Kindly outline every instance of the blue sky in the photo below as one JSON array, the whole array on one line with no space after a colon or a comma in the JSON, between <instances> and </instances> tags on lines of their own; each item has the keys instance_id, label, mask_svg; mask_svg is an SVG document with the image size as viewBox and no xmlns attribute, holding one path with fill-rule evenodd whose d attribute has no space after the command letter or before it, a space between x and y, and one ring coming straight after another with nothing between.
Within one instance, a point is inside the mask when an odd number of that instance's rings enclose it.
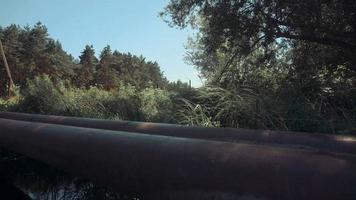
<instances>
[{"instance_id":1,"label":"blue sky","mask_svg":"<svg viewBox=\"0 0 356 200\"><path fill-rule=\"evenodd\" d=\"M200 86L201 82L194 67L189 65L184 62L185 51L184 46L189 35L189 30L182 30L170 27L157 15L169 1L167 0L0 0L0 25L4 27L11 24L28 25L33 25L39 21L46 25L52 38L57 39L61 42L64 49L75 57L78 57L86 44L92 44L96 50L97 55L107 43L114 49L124 52L129 52L136 55L142 55L149 60L156 61L160 64L161 68L169 80L174 81L179 79L185 81L191 80L193 86Z\"/></svg>"}]
</instances>

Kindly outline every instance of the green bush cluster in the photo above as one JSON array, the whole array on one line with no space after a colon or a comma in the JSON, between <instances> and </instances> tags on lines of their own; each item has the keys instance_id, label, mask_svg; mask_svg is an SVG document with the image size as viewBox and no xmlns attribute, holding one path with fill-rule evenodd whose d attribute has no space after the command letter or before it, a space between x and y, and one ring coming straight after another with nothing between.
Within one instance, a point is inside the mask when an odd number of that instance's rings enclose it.
<instances>
[{"instance_id":1,"label":"green bush cluster","mask_svg":"<svg viewBox=\"0 0 356 200\"><path fill-rule=\"evenodd\" d=\"M170 88L164 89L149 87L139 90L135 86L118 81L114 90L105 90L99 87L80 88L73 86L67 81L54 82L48 75L42 75L27 81L27 85L14 98L6 99L0 99L0 111L11 111L83 117L96 118L169 123L210 127L234 127L268 129L349 134L353 132L355 112L335 109L334 116L327 113L320 106L327 106L328 101L324 100L322 105L312 103L301 95L297 98L273 98L265 92L257 92L252 88L237 87L229 90L217 87L206 86L198 90L192 89L184 85L172 84ZM299 95L290 95L294 97Z\"/></svg>"},{"instance_id":2,"label":"green bush cluster","mask_svg":"<svg viewBox=\"0 0 356 200\"><path fill-rule=\"evenodd\" d=\"M0 111L9 111L16 110L16 109L18 105L18 98L5 99L1 98L0 99Z\"/></svg>"},{"instance_id":3,"label":"green bush cluster","mask_svg":"<svg viewBox=\"0 0 356 200\"><path fill-rule=\"evenodd\" d=\"M140 92L140 95L139 93L141 103L140 110L144 117L145 121L162 122L170 122L174 119L172 118L173 110L173 105L170 94L168 91L151 87L149 87Z\"/></svg>"},{"instance_id":4,"label":"green bush cluster","mask_svg":"<svg viewBox=\"0 0 356 200\"><path fill-rule=\"evenodd\" d=\"M170 92L161 89L150 87L140 91L130 84L125 84L121 82L117 82L117 87L113 90L108 91L98 87L82 88L72 87L67 81L56 82L52 81L48 75L42 75L27 81L26 87L21 91L21 95L16 100L0 100L0 110L9 110L21 112L73 116L95 118L115 119L141 121L171 122L173 105Z\"/></svg>"},{"instance_id":5,"label":"green bush cluster","mask_svg":"<svg viewBox=\"0 0 356 200\"><path fill-rule=\"evenodd\" d=\"M18 107L19 111L24 112L35 113L58 114L63 114L63 111L66 110L66 103L64 97L63 99L64 86L62 82L57 84L53 83L47 75L43 75L27 81L27 86L25 90L22 90L22 97L19 103Z\"/></svg>"}]
</instances>

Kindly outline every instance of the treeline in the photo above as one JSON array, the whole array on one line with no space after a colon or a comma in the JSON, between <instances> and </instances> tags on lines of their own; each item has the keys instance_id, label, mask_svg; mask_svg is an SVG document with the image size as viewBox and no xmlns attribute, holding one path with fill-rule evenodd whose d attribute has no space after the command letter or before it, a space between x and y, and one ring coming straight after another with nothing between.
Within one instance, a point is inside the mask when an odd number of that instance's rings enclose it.
<instances>
[{"instance_id":1,"label":"treeline","mask_svg":"<svg viewBox=\"0 0 356 200\"><path fill-rule=\"evenodd\" d=\"M72 84L81 88L88 88L91 86L97 86L106 90L113 89L118 81L127 83L140 89L151 86L158 88L163 88L167 86L168 82L161 71L159 65L155 62L148 61L142 56L136 56L129 53L121 53L116 50L112 51L110 46L106 46L101 52L98 59L95 55L95 51L92 46L87 45L77 60L64 51L59 41L56 41L49 37L46 27L42 23L38 23L32 27L28 26L22 27L15 25L11 25L0 29L0 38L2 39L8 62L10 64L12 76L15 84L21 88L25 88L27 80L31 80L40 75L48 75L54 81L67 80ZM0 95L5 95L8 80L1 57L0 64Z\"/></svg>"},{"instance_id":2,"label":"treeline","mask_svg":"<svg viewBox=\"0 0 356 200\"><path fill-rule=\"evenodd\" d=\"M1 35L13 74L15 84L19 86L21 91L20 100L15 106L18 111L83 116L177 123L192 125L315 132L346 134L355 133L356 121L356 32L355 21L356 3L340 1L322 3L314 1L307 1L303 3L274 0L270 2L258 1L213 1L209 2L200 0L189 2L185 0L177 0L169 3L162 14L171 25L183 28L189 25L196 29L197 34L188 41L187 60L198 69L206 84L197 89L192 89L186 82L169 83L163 75L157 63L148 61L143 58L110 50L110 46L104 47L98 59L92 46L86 46L79 58L75 59L63 50L59 42L49 38L45 26L39 23L32 27L23 28L13 25L1 29ZM3 95L6 90L6 73L2 70L0 91ZM3 107L10 108L11 102L3 101ZM48 99L58 99L54 102L48 102ZM0 61L0 70L5 69ZM98 103L90 103L89 99L94 100ZM56 98L49 95L56 94Z\"/></svg>"},{"instance_id":3,"label":"treeline","mask_svg":"<svg viewBox=\"0 0 356 200\"><path fill-rule=\"evenodd\" d=\"M187 84L180 81L170 83L163 74L157 62L148 61L142 56L136 56L129 53L121 53L106 46L97 58L93 47L87 44L77 60L63 50L59 41L56 41L49 37L46 27L41 22L35 25L23 27L12 25L0 29L0 35L11 71L12 76L15 86L15 97L7 99L8 79L2 58L0 60L0 97L0 110L34 113L87 117L159 122L180 123L180 117L173 111L179 109L182 104L181 98L189 98L195 95L194 89Z\"/></svg>"}]
</instances>

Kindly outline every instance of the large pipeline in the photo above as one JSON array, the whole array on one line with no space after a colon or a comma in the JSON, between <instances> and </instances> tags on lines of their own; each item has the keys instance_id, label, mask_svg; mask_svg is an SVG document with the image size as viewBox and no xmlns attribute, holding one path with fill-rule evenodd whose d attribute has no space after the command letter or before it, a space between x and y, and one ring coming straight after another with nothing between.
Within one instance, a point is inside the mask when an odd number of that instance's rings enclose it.
<instances>
[{"instance_id":1,"label":"large pipeline","mask_svg":"<svg viewBox=\"0 0 356 200\"><path fill-rule=\"evenodd\" d=\"M93 180L111 187L117 191L121 191L139 194L148 194L167 191L193 190L214 191L234 194L240 196L248 196L263 199L299 200L304 199L356 199L356 158L354 154L332 154L321 151L291 148L283 148L267 145L257 145L183 138L144 134L60 125L4 119L0 119L0 146L8 149Z\"/></svg>"},{"instance_id":2,"label":"large pipeline","mask_svg":"<svg viewBox=\"0 0 356 200\"><path fill-rule=\"evenodd\" d=\"M167 124L140 122L107 120L71 117L44 115L4 112L0 112L0 118L4 118L17 120L65 125L72 126L122 131L135 132L149 134L170 136L188 138L192 138L209 140L235 142L243 143L264 144L274 145L278 146L292 148L290 147L298 148L320 150L332 153L349 153L356 154L356 137L337 135L330 135L315 133L308 133L276 131L227 128L210 128L186 126Z\"/></svg>"}]
</instances>

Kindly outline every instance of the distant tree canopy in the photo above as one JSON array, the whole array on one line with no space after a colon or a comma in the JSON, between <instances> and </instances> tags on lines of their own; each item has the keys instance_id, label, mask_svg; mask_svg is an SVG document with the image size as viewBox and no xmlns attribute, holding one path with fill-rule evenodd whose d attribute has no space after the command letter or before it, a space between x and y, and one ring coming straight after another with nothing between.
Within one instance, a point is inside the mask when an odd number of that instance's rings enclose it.
<instances>
[{"instance_id":1,"label":"distant tree canopy","mask_svg":"<svg viewBox=\"0 0 356 200\"><path fill-rule=\"evenodd\" d=\"M22 27L15 25L11 25L7 27L0 27L0 37L3 43L8 62L9 63L15 84L24 88L27 79L32 79L37 76L43 74L49 75L54 81L59 80L68 80L79 87L88 87L96 85L100 86L106 89L111 89L116 86L118 82L128 83L140 89L147 86L161 87L165 87L168 82L160 70L159 66L156 62L146 61L144 57L140 57L116 51L112 52L109 46L105 47L100 54L100 59L96 58L93 46L86 46L79 57L79 63L70 55L64 51L59 41L56 41L49 37L46 27L42 23L38 23L32 27L28 26ZM2 59L0 57L0 94L3 95L6 90L7 84L7 79Z\"/></svg>"},{"instance_id":2,"label":"distant tree canopy","mask_svg":"<svg viewBox=\"0 0 356 200\"><path fill-rule=\"evenodd\" d=\"M324 63L326 65L342 65L355 72L356 70L356 1L350 0L302 0L300 1L288 0L180 0L172 0L167 6L162 14L171 25L183 28L190 24L199 29L199 41L202 47L200 50L212 57L218 50L229 54L232 59L241 55L245 55L261 47L268 53L274 50L276 42L280 44L285 41L289 47L294 47L298 49L308 49L317 54L308 55L316 62ZM296 57L300 57L300 51L294 52Z\"/></svg>"},{"instance_id":3,"label":"distant tree canopy","mask_svg":"<svg viewBox=\"0 0 356 200\"><path fill-rule=\"evenodd\" d=\"M63 50L60 43L48 37L47 28L39 22L33 27L26 27L22 28L13 24L4 28L0 28L0 36L4 46L4 50L11 69L12 76L15 84L21 86L25 85L27 78L33 78L40 74L50 74L55 79L61 78L62 79L67 79L73 75L73 69L75 64L72 57ZM7 80L2 58L0 58L0 90L3 95Z\"/></svg>"}]
</instances>

